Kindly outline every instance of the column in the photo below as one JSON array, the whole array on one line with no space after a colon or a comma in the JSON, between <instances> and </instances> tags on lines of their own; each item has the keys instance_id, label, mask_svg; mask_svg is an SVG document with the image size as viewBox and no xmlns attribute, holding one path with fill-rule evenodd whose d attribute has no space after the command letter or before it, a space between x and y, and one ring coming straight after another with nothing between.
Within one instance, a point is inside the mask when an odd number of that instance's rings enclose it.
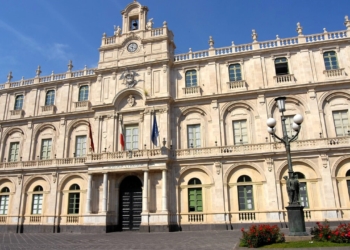
<instances>
[{"instance_id":1,"label":"column","mask_svg":"<svg viewBox=\"0 0 350 250\"><path fill-rule=\"evenodd\" d=\"M108 173L104 173L103 176L103 197L102 212L107 212L107 203L108 187Z\"/></svg>"},{"instance_id":2,"label":"column","mask_svg":"<svg viewBox=\"0 0 350 250\"><path fill-rule=\"evenodd\" d=\"M90 173L88 176L87 196L86 201L86 213L89 214L91 213L91 197L92 181L92 176Z\"/></svg>"},{"instance_id":3,"label":"column","mask_svg":"<svg viewBox=\"0 0 350 250\"><path fill-rule=\"evenodd\" d=\"M167 171L166 169L162 170L162 210L163 212L167 212L167 173L166 175Z\"/></svg>"},{"instance_id":4,"label":"column","mask_svg":"<svg viewBox=\"0 0 350 250\"><path fill-rule=\"evenodd\" d=\"M143 195L142 204L143 212L148 212L148 170L145 170L144 173L144 178Z\"/></svg>"}]
</instances>

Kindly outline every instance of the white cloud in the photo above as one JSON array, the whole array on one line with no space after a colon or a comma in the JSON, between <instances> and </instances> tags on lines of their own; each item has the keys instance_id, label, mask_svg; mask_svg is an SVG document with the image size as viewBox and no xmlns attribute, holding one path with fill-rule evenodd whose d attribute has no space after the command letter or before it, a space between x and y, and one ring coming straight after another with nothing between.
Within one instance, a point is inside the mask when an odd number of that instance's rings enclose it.
<instances>
[{"instance_id":1,"label":"white cloud","mask_svg":"<svg viewBox=\"0 0 350 250\"><path fill-rule=\"evenodd\" d=\"M38 52L45 57L49 59L69 60L71 56L66 50L70 47L67 45L59 43L55 43L47 46L47 45L44 46L42 45L32 38L23 34L8 24L1 20L0 21L0 28L3 28L13 34L20 41L27 47L32 50L34 50Z\"/></svg>"}]
</instances>

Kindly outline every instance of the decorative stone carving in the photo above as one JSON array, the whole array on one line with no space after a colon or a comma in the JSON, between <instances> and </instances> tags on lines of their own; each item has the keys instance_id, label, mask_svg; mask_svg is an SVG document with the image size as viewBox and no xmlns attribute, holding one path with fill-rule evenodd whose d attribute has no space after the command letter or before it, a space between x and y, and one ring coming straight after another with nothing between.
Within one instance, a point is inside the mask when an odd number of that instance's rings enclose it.
<instances>
[{"instance_id":1,"label":"decorative stone carving","mask_svg":"<svg viewBox=\"0 0 350 250\"><path fill-rule=\"evenodd\" d=\"M143 122L144 120L144 113L142 112L140 112L140 119L139 117L140 122Z\"/></svg>"},{"instance_id":2,"label":"decorative stone carving","mask_svg":"<svg viewBox=\"0 0 350 250\"><path fill-rule=\"evenodd\" d=\"M350 21L348 16L346 14L345 19L344 25L347 27L347 30L350 30Z\"/></svg>"},{"instance_id":3,"label":"decorative stone carving","mask_svg":"<svg viewBox=\"0 0 350 250\"><path fill-rule=\"evenodd\" d=\"M134 87L140 80L136 80L135 77L140 75L136 72L134 71L130 71L128 70L123 72L120 78L120 80L124 80L123 84L124 84L129 88Z\"/></svg>"},{"instance_id":4,"label":"decorative stone carving","mask_svg":"<svg viewBox=\"0 0 350 250\"><path fill-rule=\"evenodd\" d=\"M116 78L116 74L117 76L116 72L113 72L112 75L112 79L115 80Z\"/></svg>"},{"instance_id":5,"label":"decorative stone carving","mask_svg":"<svg viewBox=\"0 0 350 250\"><path fill-rule=\"evenodd\" d=\"M150 18L146 24L146 28L147 30L151 30L153 26L154 22L153 24L153 18Z\"/></svg>"},{"instance_id":6,"label":"decorative stone carving","mask_svg":"<svg viewBox=\"0 0 350 250\"><path fill-rule=\"evenodd\" d=\"M328 164L329 159L328 161L328 155L322 154L321 156L322 164L324 168L327 168Z\"/></svg>"},{"instance_id":7,"label":"decorative stone carving","mask_svg":"<svg viewBox=\"0 0 350 250\"><path fill-rule=\"evenodd\" d=\"M12 77L13 79L12 72L11 70L7 76L7 81L8 83L11 82Z\"/></svg>"},{"instance_id":8,"label":"decorative stone carving","mask_svg":"<svg viewBox=\"0 0 350 250\"><path fill-rule=\"evenodd\" d=\"M73 68L72 60L69 60L69 62L67 66L68 66L68 72L71 72Z\"/></svg>"},{"instance_id":9,"label":"decorative stone carving","mask_svg":"<svg viewBox=\"0 0 350 250\"><path fill-rule=\"evenodd\" d=\"M97 78L98 82L101 82L102 80L102 75L100 73Z\"/></svg>"},{"instance_id":10,"label":"decorative stone carving","mask_svg":"<svg viewBox=\"0 0 350 250\"><path fill-rule=\"evenodd\" d=\"M216 162L215 161L214 166L216 169L216 173L219 175L221 171L221 163L220 162Z\"/></svg>"},{"instance_id":11,"label":"decorative stone carving","mask_svg":"<svg viewBox=\"0 0 350 250\"><path fill-rule=\"evenodd\" d=\"M208 44L209 42L210 49L213 49L214 47L214 41L211 35L209 38Z\"/></svg>"},{"instance_id":12,"label":"decorative stone carving","mask_svg":"<svg viewBox=\"0 0 350 250\"><path fill-rule=\"evenodd\" d=\"M166 73L167 72L167 68L168 68L166 64L164 64L163 67L163 72Z\"/></svg>"},{"instance_id":13,"label":"decorative stone carving","mask_svg":"<svg viewBox=\"0 0 350 250\"><path fill-rule=\"evenodd\" d=\"M134 106L135 102L135 99L133 95L129 95L129 98L127 100L128 104L130 107Z\"/></svg>"},{"instance_id":14,"label":"decorative stone carving","mask_svg":"<svg viewBox=\"0 0 350 250\"><path fill-rule=\"evenodd\" d=\"M115 26L114 24L114 35L119 37L121 34L121 30L120 26Z\"/></svg>"},{"instance_id":15,"label":"decorative stone carving","mask_svg":"<svg viewBox=\"0 0 350 250\"><path fill-rule=\"evenodd\" d=\"M255 29L253 29L252 32L252 36L253 42L257 42L258 34L257 34Z\"/></svg>"},{"instance_id":16,"label":"decorative stone carving","mask_svg":"<svg viewBox=\"0 0 350 250\"><path fill-rule=\"evenodd\" d=\"M271 172L273 168L273 159L272 158L269 158L265 159L265 160L268 167L268 171Z\"/></svg>"},{"instance_id":17,"label":"decorative stone carving","mask_svg":"<svg viewBox=\"0 0 350 250\"><path fill-rule=\"evenodd\" d=\"M22 179L22 175L17 175L18 185L21 185Z\"/></svg>"},{"instance_id":18,"label":"decorative stone carving","mask_svg":"<svg viewBox=\"0 0 350 250\"><path fill-rule=\"evenodd\" d=\"M151 73L151 67L147 67L147 74L150 75Z\"/></svg>"},{"instance_id":19,"label":"decorative stone carving","mask_svg":"<svg viewBox=\"0 0 350 250\"><path fill-rule=\"evenodd\" d=\"M38 78L42 72L41 69L40 65L38 65L38 67L36 71L36 77Z\"/></svg>"},{"instance_id":20,"label":"decorative stone carving","mask_svg":"<svg viewBox=\"0 0 350 250\"><path fill-rule=\"evenodd\" d=\"M53 173L52 174L52 179L53 183L56 183L57 177L57 173L55 172Z\"/></svg>"},{"instance_id":21,"label":"decorative stone carving","mask_svg":"<svg viewBox=\"0 0 350 250\"><path fill-rule=\"evenodd\" d=\"M302 28L300 22L298 22L297 25L297 29L296 30L298 34L298 36L302 36L303 34L302 35L303 27Z\"/></svg>"}]
</instances>

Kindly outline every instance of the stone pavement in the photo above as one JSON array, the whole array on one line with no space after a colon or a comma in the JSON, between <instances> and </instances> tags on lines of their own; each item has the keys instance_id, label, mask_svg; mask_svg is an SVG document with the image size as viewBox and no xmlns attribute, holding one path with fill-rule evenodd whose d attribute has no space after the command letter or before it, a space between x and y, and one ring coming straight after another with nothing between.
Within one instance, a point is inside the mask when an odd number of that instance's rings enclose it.
<instances>
[{"instance_id":1,"label":"stone pavement","mask_svg":"<svg viewBox=\"0 0 350 250\"><path fill-rule=\"evenodd\" d=\"M65 234L61 233L51 234L34 234L26 233L22 234L0 233L0 249L67 249L71 250L76 249L115 249L122 250L126 249L139 250L156 250L160 249L165 250L216 250L234 250L238 244L241 233L238 229L233 231L207 231L185 232L159 233L120 232L104 234Z\"/></svg>"}]
</instances>

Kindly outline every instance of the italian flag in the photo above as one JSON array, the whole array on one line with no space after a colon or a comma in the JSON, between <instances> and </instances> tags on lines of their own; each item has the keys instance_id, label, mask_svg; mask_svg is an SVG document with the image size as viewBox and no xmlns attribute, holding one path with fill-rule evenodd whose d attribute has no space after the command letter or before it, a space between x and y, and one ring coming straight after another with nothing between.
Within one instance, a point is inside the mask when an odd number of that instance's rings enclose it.
<instances>
[{"instance_id":1,"label":"italian flag","mask_svg":"<svg viewBox=\"0 0 350 250\"><path fill-rule=\"evenodd\" d=\"M119 139L121 147L124 152L125 149L125 144L123 132L122 123L120 120L119 125L120 137Z\"/></svg>"}]
</instances>

